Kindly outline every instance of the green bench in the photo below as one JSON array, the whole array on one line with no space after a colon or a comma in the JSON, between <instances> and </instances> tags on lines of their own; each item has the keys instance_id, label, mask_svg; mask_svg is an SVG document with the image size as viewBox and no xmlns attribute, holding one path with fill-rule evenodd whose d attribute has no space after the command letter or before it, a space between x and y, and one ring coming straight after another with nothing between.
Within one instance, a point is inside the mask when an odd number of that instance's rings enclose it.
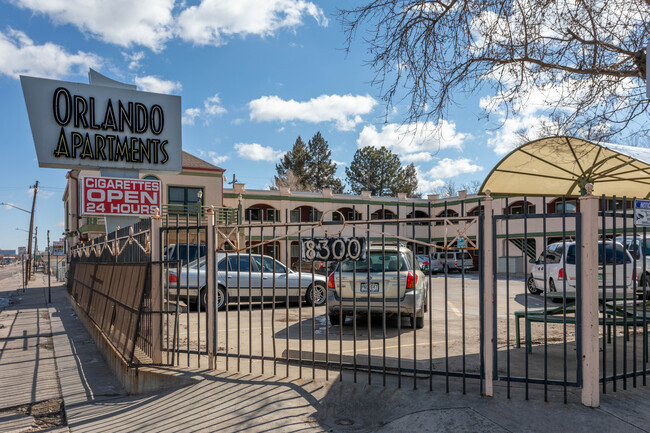
<instances>
[{"instance_id":1,"label":"green bench","mask_svg":"<svg viewBox=\"0 0 650 433\"><path fill-rule=\"evenodd\" d=\"M565 311L562 306L546 310L546 318L544 315L544 308L529 309L526 322L527 339L526 343L529 354L532 352L531 329L531 323L535 322L538 323L552 323L561 324L565 323L565 319L563 313ZM612 317L613 311L606 313L608 317L603 320L602 311L599 315L599 325L603 327L603 322L607 328L607 342L611 343L611 329L614 325L619 326L627 326L629 340L629 328L635 326L646 326L650 321L650 313L648 316L649 321L644 321L642 316L640 318L638 310L636 320L633 314L629 313L627 318L620 316ZM521 348L520 323L521 318L526 319L526 313L523 309L514 313L515 318L516 336L516 347ZM567 305L566 311L566 324L570 324L575 325L576 321L575 312L575 305ZM648 347L648 333L644 331L644 338L647 349ZM644 356L648 359L648 352Z\"/></svg>"}]
</instances>

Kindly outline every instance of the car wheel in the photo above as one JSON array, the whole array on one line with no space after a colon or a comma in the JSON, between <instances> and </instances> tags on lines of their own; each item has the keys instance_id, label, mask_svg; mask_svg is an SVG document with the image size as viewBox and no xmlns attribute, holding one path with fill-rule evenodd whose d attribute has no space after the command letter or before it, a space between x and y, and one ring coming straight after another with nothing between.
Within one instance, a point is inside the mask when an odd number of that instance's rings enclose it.
<instances>
[{"instance_id":1,"label":"car wheel","mask_svg":"<svg viewBox=\"0 0 650 433\"><path fill-rule=\"evenodd\" d=\"M334 326L342 326L344 322L345 318L345 316L343 316L339 313L329 313L329 320L331 325Z\"/></svg>"},{"instance_id":2,"label":"car wheel","mask_svg":"<svg viewBox=\"0 0 650 433\"><path fill-rule=\"evenodd\" d=\"M530 293L536 295L541 293L543 291L536 287L535 281L533 276L532 275L528 277L527 284L527 288Z\"/></svg>"},{"instance_id":3,"label":"car wheel","mask_svg":"<svg viewBox=\"0 0 650 433\"><path fill-rule=\"evenodd\" d=\"M646 287L648 282L648 274L644 274L646 275L642 275L639 281L640 288L641 287Z\"/></svg>"},{"instance_id":4,"label":"car wheel","mask_svg":"<svg viewBox=\"0 0 650 433\"><path fill-rule=\"evenodd\" d=\"M218 310L222 310L226 308L227 302L227 296L223 287L219 286L217 289L217 297L216 301ZM207 291L205 287L200 291L199 299L200 303L200 311L206 311L208 303L207 296Z\"/></svg>"},{"instance_id":5,"label":"car wheel","mask_svg":"<svg viewBox=\"0 0 650 433\"><path fill-rule=\"evenodd\" d=\"M550 279L549 282L549 291L552 292L556 292L557 290L554 282L553 279Z\"/></svg>"},{"instance_id":6,"label":"car wheel","mask_svg":"<svg viewBox=\"0 0 650 433\"><path fill-rule=\"evenodd\" d=\"M325 303L327 295L327 291L324 285L318 284L312 284L308 289L306 293L306 300L309 305L317 306L321 306Z\"/></svg>"}]
</instances>

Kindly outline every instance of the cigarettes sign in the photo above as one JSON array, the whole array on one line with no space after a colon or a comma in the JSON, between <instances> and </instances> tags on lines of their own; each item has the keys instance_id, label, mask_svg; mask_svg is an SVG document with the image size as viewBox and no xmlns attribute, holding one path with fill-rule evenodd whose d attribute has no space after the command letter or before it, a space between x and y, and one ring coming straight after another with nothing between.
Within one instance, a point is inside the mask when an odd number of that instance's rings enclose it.
<instances>
[{"instance_id":1,"label":"cigarettes sign","mask_svg":"<svg viewBox=\"0 0 650 433\"><path fill-rule=\"evenodd\" d=\"M53 241L52 246L52 255L57 256L63 256L65 255L64 242L60 241Z\"/></svg>"},{"instance_id":2,"label":"cigarettes sign","mask_svg":"<svg viewBox=\"0 0 650 433\"><path fill-rule=\"evenodd\" d=\"M150 216L155 214L155 209L161 207L161 190L160 181L144 179L128 179L93 177L83 177L82 182L82 215L109 215L132 216Z\"/></svg>"}]
</instances>

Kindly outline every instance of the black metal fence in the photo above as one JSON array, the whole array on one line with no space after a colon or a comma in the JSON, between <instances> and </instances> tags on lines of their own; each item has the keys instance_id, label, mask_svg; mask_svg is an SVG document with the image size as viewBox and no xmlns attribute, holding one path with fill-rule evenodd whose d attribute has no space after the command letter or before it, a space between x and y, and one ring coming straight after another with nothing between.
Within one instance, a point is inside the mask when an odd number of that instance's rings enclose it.
<instances>
[{"instance_id":1,"label":"black metal fence","mask_svg":"<svg viewBox=\"0 0 650 433\"><path fill-rule=\"evenodd\" d=\"M493 282L495 290L495 301L494 329L495 377L507 382L507 396L511 396L511 382L521 382L525 383L525 398L529 399L529 384L543 384L544 400L548 400L548 385L559 385L563 387L564 401L567 402L567 387L581 386L581 341L580 337L581 309L581 215L574 206L568 213L566 197L553 200L555 206L550 210L546 197L542 197L540 210L523 197L523 206L513 207L506 197L504 214L493 216Z\"/></svg>"},{"instance_id":2,"label":"black metal fence","mask_svg":"<svg viewBox=\"0 0 650 433\"><path fill-rule=\"evenodd\" d=\"M179 320L166 323L165 344L170 361L195 366L207 352L208 323L200 310L209 289L216 295L218 310L214 325L217 366L229 370L292 375L329 378L332 372L342 379L377 381L385 384L390 376L400 387L406 379L416 387L425 384L431 389L440 386L449 391L451 378L458 377L460 390L466 391L466 379L481 380L480 284L477 272L480 211L467 216L465 203L461 202L461 215L444 209L397 205L390 213L403 218L354 220L354 216L363 211L370 216L370 208L352 208L348 215L331 213L291 223L288 211L281 222L263 220L242 224L230 220L216 226L212 234L196 219L192 225L168 220L160 231L161 248L168 253L167 260L182 260L181 266L169 264L165 270L164 298ZM201 259L203 246L215 251L212 277L213 287L207 287L207 267ZM369 246L365 257L356 257L358 244ZM312 260L306 260L305 248L315 250ZM168 254L175 249L184 253L173 257ZM473 201L471 207L480 209L482 203ZM445 212L440 217L429 217L435 212ZM442 379L441 385L433 385L436 378ZM383 207L378 215L388 215Z\"/></svg>"},{"instance_id":3,"label":"black metal fence","mask_svg":"<svg viewBox=\"0 0 650 433\"><path fill-rule=\"evenodd\" d=\"M81 242L74 246L70 250L70 262L99 263L145 263L151 261L150 241L151 231L151 219L144 219L132 226L121 228L113 232L93 239L85 242Z\"/></svg>"},{"instance_id":4,"label":"black metal fence","mask_svg":"<svg viewBox=\"0 0 650 433\"><path fill-rule=\"evenodd\" d=\"M601 373L602 392L616 391L647 384L648 366L648 331L650 299L647 289L650 273L648 262L650 258L650 244L646 227L638 226L633 211L634 199L613 197L609 199L602 196L600 207L600 239L619 243L624 254L619 250L615 255L605 249L605 243L601 243L599 277L605 284L606 290L601 295L601 316L599 321L602 327L603 342L602 346Z\"/></svg>"},{"instance_id":5,"label":"black metal fence","mask_svg":"<svg viewBox=\"0 0 650 433\"><path fill-rule=\"evenodd\" d=\"M161 263L152 261L151 242L151 220L148 219L85 243L81 243L70 250L70 267L68 275L68 291L79 308L98 329L126 364L130 366L162 364L161 329L162 316L168 314L160 308L159 287L152 287L158 282L155 277L161 273Z\"/></svg>"}]
</instances>

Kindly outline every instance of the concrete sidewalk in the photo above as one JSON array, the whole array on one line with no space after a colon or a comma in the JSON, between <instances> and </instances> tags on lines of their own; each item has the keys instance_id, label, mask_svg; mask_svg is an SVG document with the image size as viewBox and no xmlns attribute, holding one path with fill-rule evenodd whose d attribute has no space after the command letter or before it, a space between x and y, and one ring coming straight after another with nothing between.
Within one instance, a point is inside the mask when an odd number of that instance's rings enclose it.
<instances>
[{"instance_id":1,"label":"concrete sidewalk","mask_svg":"<svg viewBox=\"0 0 650 433\"><path fill-rule=\"evenodd\" d=\"M650 388L641 387L604 395L600 409L588 409L578 403L578 390L570 390L570 404L562 404L561 389L550 391L549 403L544 403L541 389L532 390L530 401L525 401L522 386L513 386L511 399L506 399L505 384L495 383L495 398L480 397L475 381L469 381L466 395L461 395L459 383L452 381L451 392L446 394L443 380L436 380L433 393L423 384L414 392L411 380L405 378L399 390L391 377L386 387L380 386L381 380L374 380L372 386L365 385L366 374L354 385L349 374L342 383L337 380L325 381L295 380L203 370L172 369L199 380L196 384L146 395L128 396L110 371L68 302L64 285L52 285L52 303L47 304L47 279L39 273L24 294L21 289L18 275L0 281L0 299L10 299L9 305L0 300L0 432L57 431L88 432L139 431L274 431L389 432L408 431L441 432L484 431L488 432L551 431L650 431Z\"/></svg>"}]
</instances>

